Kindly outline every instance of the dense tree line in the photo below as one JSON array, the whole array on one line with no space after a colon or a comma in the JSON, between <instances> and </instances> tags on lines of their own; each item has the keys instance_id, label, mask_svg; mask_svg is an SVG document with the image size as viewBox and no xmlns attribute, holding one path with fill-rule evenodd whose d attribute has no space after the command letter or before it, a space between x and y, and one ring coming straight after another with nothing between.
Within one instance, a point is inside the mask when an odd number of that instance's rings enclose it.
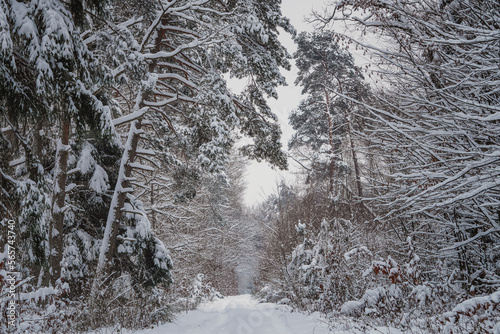
<instances>
[{"instance_id":1,"label":"dense tree line","mask_svg":"<svg viewBox=\"0 0 500 334\"><path fill-rule=\"evenodd\" d=\"M237 172L226 173L237 132L253 139L239 151L253 159L266 160L281 168L286 168L286 158L280 147L280 129L265 99L276 96L275 88L285 83L279 68L289 68L289 55L277 39L278 28L295 33L288 20L281 15L280 2L181 0L152 1L96 0L83 2L52 0L29 1L1 0L0 5L0 146L0 210L2 219L0 280L4 282L8 275L5 266L9 258L8 222L15 221L16 231L17 310L14 324L1 323L2 330L14 331L21 325L28 331L48 333L117 324L134 328L169 318L173 306L161 302L169 299L190 298L201 292L203 273L221 291L234 293L236 277L234 266L239 259L230 258L236 236L245 230L238 221L242 215L239 197L227 194L229 184L238 182ZM234 94L227 87L224 74L249 81L241 94ZM194 269L180 263L179 269L186 268L176 286L172 286L173 261L197 263ZM164 244L174 240L182 244L184 252L169 252ZM6 315L8 299L1 299L2 318ZM185 277L187 291L176 296ZM186 249L201 247L185 259ZM219 249L202 247L219 242ZM183 225L180 232L169 224ZM174 233L180 233L184 236L175 240ZM178 215L187 209L191 215ZM203 235L203 243L196 242Z\"/></svg>"},{"instance_id":2,"label":"dense tree line","mask_svg":"<svg viewBox=\"0 0 500 334\"><path fill-rule=\"evenodd\" d=\"M500 145L499 100L500 5L494 1L466 0L337 0L312 17L317 30L298 34L281 14L280 1L165 0L161 1L96 0L88 1L36 0L30 1L0 0L0 275L1 316L7 319L9 301L16 300L15 323L0 322L1 331L55 332L114 326L136 328L171 319L172 313L224 295L255 291L264 300L288 304L301 310L322 312L332 319L339 315L355 318L366 327L386 323L414 331L460 333L499 332L500 278ZM290 68L288 51L277 41L280 29L293 35L298 48L294 56L304 98L288 118L295 132L289 143L290 154L303 168L296 184L279 183L276 193L249 213L243 204L245 156L286 169L287 159L280 146L280 128L265 99L276 97L276 86L286 83L279 70ZM226 75L247 81L243 92L235 94L227 86ZM358 67L348 49L356 48L372 61ZM233 149L240 136L250 137L251 143ZM342 32L345 26L361 35ZM19 273L11 285L11 271ZM380 84L368 84L370 76Z\"/></svg>"},{"instance_id":3,"label":"dense tree line","mask_svg":"<svg viewBox=\"0 0 500 334\"><path fill-rule=\"evenodd\" d=\"M360 317L367 323L389 322L403 329L412 328L432 332L491 333L499 330L498 315L500 274L499 223L499 123L498 56L500 41L498 16L500 8L495 1L369 1L343 0L334 2L321 14L315 14L313 18L318 28L315 33L299 34L296 38L298 50L295 56L299 74L297 81L307 96L291 114L290 121L296 132L290 143L294 156L304 167L303 182L295 185L281 185L278 192L262 206L260 221L274 233L268 235L261 274L261 286L268 286L260 293L264 298L294 305L301 309ZM363 68L356 67L347 49L353 47L372 61ZM379 85L370 87L365 83L363 73L379 81ZM341 32L346 25L360 33L360 38ZM384 41L371 45L370 40Z\"/></svg>"}]
</instances>

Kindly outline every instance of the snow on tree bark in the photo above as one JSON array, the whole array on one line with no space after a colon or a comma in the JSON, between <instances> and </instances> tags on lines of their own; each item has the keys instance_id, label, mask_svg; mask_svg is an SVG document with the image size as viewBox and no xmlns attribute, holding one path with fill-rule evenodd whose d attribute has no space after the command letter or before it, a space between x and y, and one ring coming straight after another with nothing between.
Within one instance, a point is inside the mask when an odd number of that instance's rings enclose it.
<instances>
[{"instance_id":1,"label":"snow on tree bark","mask_svg":"<svg viewBox=\"0 0 500 334\"><path fill-rule=\"evenodd\" d=\"M71 121L63 111L61 122L62 132L60 141L57 146L56 161L57 165L54 174L54 191L52 209L52 218L51 225L49 229L50 264L51 284L56 287L56 281L60 279L61 273L61 263L63 255L64 241L64 219L66 208L66 186L68 163L68 157L70 150L69 142L70 136Z\"/></svg>"}]
</instances>

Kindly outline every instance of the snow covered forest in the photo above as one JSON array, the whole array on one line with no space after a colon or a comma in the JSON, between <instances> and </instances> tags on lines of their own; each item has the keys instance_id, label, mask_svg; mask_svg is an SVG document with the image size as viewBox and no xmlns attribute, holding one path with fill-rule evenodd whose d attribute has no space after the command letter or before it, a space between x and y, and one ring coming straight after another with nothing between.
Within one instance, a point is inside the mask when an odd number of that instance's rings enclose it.
<instances>
[{"instance_id":1,"label":"snow covered forest","mask_svg":"<svg viewBox=\"0 0 500 334\"><path fill-rule=\"evenodd\" d=\"M261 302L281 304L297 312L319 313L326 323L351 322L366 328L389 326L405 333L500 333L500 2L493 0L332 0L308 16L311 32L297 31L282 13L282 0L0 0L0 333L86 333L92 330L137 330L171 321L179 314L223 297L251 293ZM283 171L292 163L300 166L294 182L282 181L263 203L250 208L244 203L246 165L252 160L264 161ZM301 102L288 114L294 135L283 147L279 119L267 103L277 97L277 88L289 84L302 88ZM287 50L278 37L289 34L296 44L296 51ZM298 72L294 82L286 82L284 73L294 64ZM233 79L245 84L240 92L231 87Z\"/></svg>"}]
</instances>

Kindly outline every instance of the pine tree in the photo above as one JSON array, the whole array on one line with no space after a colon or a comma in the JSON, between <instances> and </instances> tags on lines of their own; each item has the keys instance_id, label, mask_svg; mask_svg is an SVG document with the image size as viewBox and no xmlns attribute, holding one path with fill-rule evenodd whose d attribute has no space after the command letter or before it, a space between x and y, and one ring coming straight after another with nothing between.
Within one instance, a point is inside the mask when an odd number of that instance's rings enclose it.
<instances>
[{"instance_id":1,"label":"pine tree","mask_svg":"<svg viewBox=\"0 0 500 334\"><path fill-rule=\"evenodd\" d=\"M228 194L227 182L232 176L226 170L236 131L251 138L254 142L241 148L242 152L253 159L269 161L280 168L286 168L286 158L280 147L280 131L276 118L265 101L267 97L276 97L275 87L285 83L279 68L289 68L289 55L278 40L278 28L294 33L289 21L280 14L280 1L143 1L113 0L69 1L47 0L23 2L0 0L0 146L5 153L0 158L0 213L19 222L26 259L23 263L23 273L38 277L37 282L23 286L23 293L46 288L52 295L46 306L60 302L54 295L65 292L63 299L71 305L77 296L88 294L94 280L92 304L79 317L82 327L103 325L122 316L130 306L124 304L107 314L100 307L129 299L143 306L137 316L123 321L131 328L152 320L151 308L157 305L160 290L171 282L172 261L165 246L152 229L163 217L185 209L194 201L199 180L211 184L197 195L206 195L209 188L221 190L224 196L216 197L213 191L204 212L210 212L213 225L221 224L229 235L215 234L211 240L221 240L233 250L244 232L237 196ZM238 97L226 86L225 75L248 80L248 86ZM169 192L175 200L166 212L159 213L158 189ZM217 256L239 266L235 253L221 249ZM224 269L234 282L236 273L226 265ZM78 306L87 306L85 301L77 301ZM220 285L227 276L217 278ZM0 246L6 245L2 234ZM128 287L123 295L119 288ZM109 297L109 303L99 303Z\"/></svg>"},{"instance_id":2,"label":"pine tree","mask_svg":"<svg viewBox=\"0 0 500 334\"><path fill-rule=\"evenodd\" d=\"M293 31L288 22L282 18L276 8L278 3L258 4L247 2L241 4L181 1L165 3L158 11L155 19L131 52L135 57L143 59L142 68L146 68L141 81L130 82L120 90L133 86L132 112L114 120L115 126L130 125L119 174L108 216L105 233L100 253L97 277L101 276L116 250L118 233L123 210L132 192L133 170L152 171L153 167L135 161L146 159L145 155L155 155L151 161L158 159L171 165L181 166L191 164L196 169L222 174L229 150L233 143L232 131L239 127L242 133L254 138L254 144L242 148L243 152L255 159L267 159L281 167L286 167L286 160L280 149L279 139L280 131L275 119L264 99L264 95L275 96L274 87L284 82L277 66L287 66L287 54L277 40L277 27L281 26L289 31ZM240 78L252 75L253 80L241 97L235 96L228 90L222 75L228 72ZM268 15L262 12L268 6L273 6L275 15ZM126 105L125 94L121 93L118 98L122 105ZM143 145L142 138L149 139ZM227 15L231 9L234 15Z\"/></svg>"},{"instance_id":3,"label":"pine tree","mask_svg":"<svg viewBox=\"0 0 500 334\"><path fill-rule=\"evenodd\" d=\"M58 1L42 1L38 2L9 4L2 2L2 10L5 20L2 20L2 60L0 74L3 80L1 85L4 122L10 124L15 133L21 122L32 121L36 124L33 136L36 145L24 147L25 162L33 164L42 161L42 138L39 133L48 122L54 122L59 125L59 131L53 182L52 195L47 194L43 195L52 198L51 219L47 233L49 237L50 276L52 286L60 278L64 239L63 227L66 207L68 161L72 132L92 128L103 133L111 128L110 119L110 111L101 101L99 96L92 90L94 86L99 86L103 79L99 72L99 65L87 49L72 19L72 14ZM31 173L30 178L44 180L43 173L39 168L37 177ZM17 153L21 152L20 147L13 141L13 151ZM40 230L44 224L40 222ZM42 165L37 166L43 169Z\"/></svg>"},{"instance_id":4,"label":"pine tree","mask_svg":"<svg viewBox=\"0 0 500 334\"><path fill-rule=\"evenodd\" d=\"M368 98L369 90L358 67L355 66L352 55L338 45L333 37L333 33L326 30L320 32L299 34L296 40L298 49L295 55L297 65L299 72L296 83L303 87L303 93L308 95L290 115L290 123L296 131L289 144L292 149L308 149L313 151L312 166L315 171L321 175L327 175L329 182L329 192L332 193L340 177L353 170L355 174L356 190L358 196L362 196L361 174L353 137L353 127L354 115L359 110L352 100L362 101ZM337 198L342 190L337 188ZM351 152L351 157L344 153Z\"/></svg>"}]
</instances>

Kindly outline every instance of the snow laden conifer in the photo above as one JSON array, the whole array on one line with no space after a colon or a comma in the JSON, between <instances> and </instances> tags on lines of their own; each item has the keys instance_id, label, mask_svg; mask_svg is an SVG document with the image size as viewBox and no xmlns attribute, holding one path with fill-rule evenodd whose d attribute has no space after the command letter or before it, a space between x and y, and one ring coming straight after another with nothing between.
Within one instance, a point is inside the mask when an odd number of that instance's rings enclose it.
<instances>
[{"instance_id":1,"label":"snow laden conifer","mask_svg":"<svg viewBox=\"0 0 500 334\"><path fill-rule=\"evenodd\" d=\"M16 176L25 183L30 178L37 182L50 182L51 189L40 184L39 189L44 189L46 199L52 198L50 220L43 214L49 222L48 226L41 223L37 228L41 230L48 228L44 233L48 236L49 247L46 251L50 262L45 271L46 282L50 276L52 286L60 278L64 239L63 229L65 212L67 208L67 194L72 190L67 188L68 159L70 155L70 143L74 133L83 132L91 128L103 133L112 129L110 110L103 103L94 89L102 84L103 77L99 71L100 67L86 47L73 20L73 15L60 1L43 1L21 2L1 2L1 19L2 61L0 67L1 85L2 123L10 128L11 145L12 158L19 158L18 163L11 163L12 166L25 164L27 173L21 173ZM44 152L55 155L55 164L52 172L52 180L47 180L44 169L48 167L45 163L51 160L44 156ZM56 139L55 153L50 146L44 146L43 141ZM22 122L29 122L35 126L21 129ZM36 176L31 171L38 160ZM53 131L58 134L52 137L48 134Z\"/></svg>"},{"instance_id":2,"label":"snow laden conifer","mask_svg":"<svg viewBox=\"0 0 500 334\"><path fill-rule=\"evenodd\" d=\"M343 201L354 196L363 196L360 165L355 140L355 131L361 126L355 116L360 113L360 109L353 101L366 101L369 96L369 90L363 79L360 68L354 65L354 59L348 51L341 48L332 37L332 31L325 30L312 33L301 33L296 37L297 51L294 55L299 72L295 83L303 87L302 92L307 96L291 114L289 121L296 132L289 143L289 148L294 149L298 157L310 162L311 167L316 179L327 179L330 197ZM341 181L349 174L356 176L345 184Z\"/></svg>"},{"instance_id":3,"label":"snow laden conifer","mask_svg":"<svg viewBox=\"0 0 500 334\"><path fill-rule=\"evenodd\" d=\"M275 96L274 86L285 82L278 70L279 66L288 67L286 52L277 40L277 26L283 27L290 32L294 32L287 20L280 16L278 2L262 3L242 2L173 1L161 3L149 27L141 34L134 35L137 41L131 49L128 58L140 60L145 70L141 76L128 75L126 85L118 86L116 100L122 106L130 106L126 113L114 120L115 127L129 126L117 182L114 191L99 257L97 278L102 276L116 251L121 222L126 211L139 215L145 216L138 207L134 206L133 186L142 184L137 175L143 175L147 181L147 174L154 170L153 166L165 163L170 166L186 166L195 171L207 171L223 175L223 167L234 140L231 134L237 127L244 134L254 138L254 144L246 146L241 150L252 158L269 160L280 167L286 167L286 161L279 144L280 131L275 118L264 100L264 96ZM239 78L249 78L249 85L240 97L229 92L223 77L223 73L229 73ZM122 66L116 75L127 75L126 67Z\"/></svg>"},{"instance_id":4,"label":"snow laden conifer","mask_svg":"<svg viewBox=\"0 0 500 334\"><path fill-rule=\"evenodd\" d=\"M171 260L163 245L152 232L152 225L160 225L160 219L182 210L177 206L190 202L196 193L195 189L179 192L180 197L167 205L168 211L159 212L158 190L176 192L175 183L196 183L204 172L211 172L224 179L224 166L235 138L232 133L239 128L242 133L255 139L241 150L252 158L269 160L280 167L285 167L286 161L279 144L280 131L275 118L265 101L265 96L275 96L275 85L285 83L278 67L288 67L287 53L277 40L277 26L293 32L287 20L281 17L278 1L262 3L245 2L179 1L146 1L140 5L127 1L110 1L110 21L98 23L84 33L86 44L109 70L113 87L109 91L113 96L113 123L123 140L116 178L103 166L109 175L111 195L104 226L100 229L103 235L97 256L97 266L91 298L96 311L102 305L97 294L100 288L110 287L108 297L112 298L113 284L101 283L106 274L121 275L118 281L136 286L144 283L144 278L154 276L153 285L170 280ZM249 87L239 96L232 94L226 86L223 74L249 79ZM168 179L174 177L173 183Z\"/></svg>"},{"instance_id":5,"label":"snow laden conifer","mask_svg":"<svg viewBox=\"0 0 500 334\"><path fill-rule=\"evenodd\" d=\"M18 270L29 277L19 288L21 293L25 293L23 306L19 311L20 322L32 312L44 312L43 307L53 308L64 289L67 298L71 298L85 290L83 282L91 275L92 261L95 257L91 250L96 241L95 231L90 226L95 225L96 215L82 216L85 200L83 195L90 189L106 193L106 177L110 173L99 169L100 165L93 166L92 182L79 184L80 170L75 166L83 146L78 142L87 140L95 144L100 141L113 145L114 132L106 94L103 89L106 85L108 71L89 50L81 35L82 22L74 22L77 15L74 8L61 1L1 1L0 6L0 41L1 46L0 73L0 121L6 145L2 155L2 185L4 189L1 199L3 213L18 224L18 248L23 250L19 255ZM35 331L50 332L47 326L39 325L44 320L31 323L29 328ZM42 295L51 299L37 310L35 306ZM97 7L85 8L87 14ZM96 5L100 1L91 1L86 3Z\"/></svg>"}]
</instances>

